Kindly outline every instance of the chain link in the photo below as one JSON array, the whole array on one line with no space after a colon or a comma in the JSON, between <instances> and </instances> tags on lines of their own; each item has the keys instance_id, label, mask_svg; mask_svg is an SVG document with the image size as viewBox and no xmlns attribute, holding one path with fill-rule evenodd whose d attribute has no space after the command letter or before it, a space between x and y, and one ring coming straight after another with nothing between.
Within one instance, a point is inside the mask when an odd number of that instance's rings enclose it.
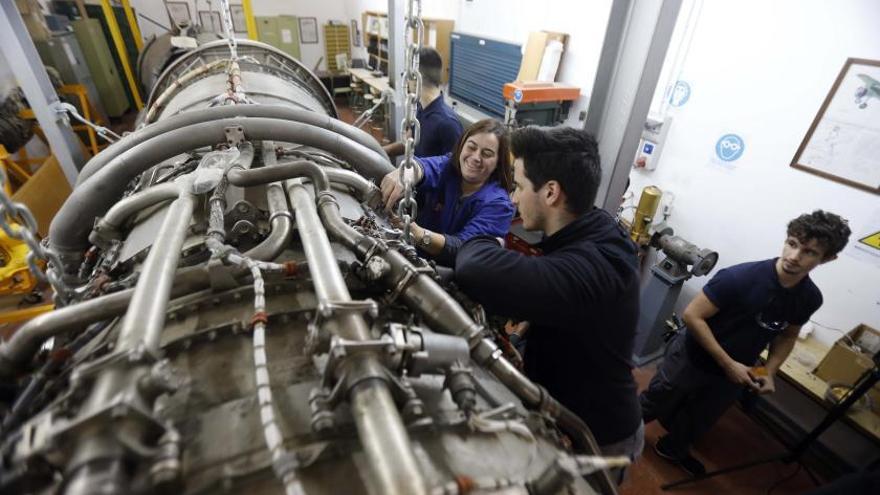
<instances>
[{"instance_id":1,"label":"chain link","mask_svg":"<svg viewBox=\"0 0 880 495\"><path fill-rule=\"evenodd\" d=\"M33 215L26 205L15 202L6 194L5 185L8 181L5 170L0 167L0 227L8 237L24 241L30 250L27 256L27 263L30 270L38 280L49 283L55 291L56 297L56 303L60 306L67 303L69 296L70 290L61 279L59 273L63 265L58 254L41 244L35 233L39 228ZM48 268L45 273L38 263L38 259L48 262Z\"/></svg>"},{"instance_id":2,"label":"chain link","mask_svg":"<svg viewBox=\"0 0 880 495\"><path fill-rule=\"evenodd\" d=\"M414 152L420 138L420 124L416 118L416 114L422 83L422 79L419 69L419 53L422 47L423 25L421 18L421 0L408 0L406 14L406 24L403 41L406 46L405 61L405 69L403 79L406 91L404 116L401 122L400 135L405 137L404 158L399 167L399 180L404 186L404 196L398 206L397 212L403 223L404 240L412 245L411 225L417 216L418 208L415 198L414 186L415 170Z\"/></svg>"}]
</instances>

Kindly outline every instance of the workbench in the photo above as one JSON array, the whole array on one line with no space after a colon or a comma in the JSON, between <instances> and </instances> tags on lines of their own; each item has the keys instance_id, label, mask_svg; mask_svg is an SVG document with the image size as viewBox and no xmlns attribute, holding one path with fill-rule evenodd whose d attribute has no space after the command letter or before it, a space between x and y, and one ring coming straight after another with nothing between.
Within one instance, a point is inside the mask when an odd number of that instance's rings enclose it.
<instances>
[{"instance_id":1,"label":"workbench","mask_svg":"<svg viewBox=\"0 0 880 495\"><path fill-rule=\"evenodd\" d=\"M804 339L798 340L791 354L779 369L777 377L785 380L806 396L812 399L826 408L831 408L832 404L824 398L829 385L822 379L811 373L816 366L828 352L830 348L811 336ZM864 435L880 443L880 415L870 410L864 409L852 409L841 419ZM766 359L767 351L762 354L762 358Z\"/></svg>"}]
</instances>

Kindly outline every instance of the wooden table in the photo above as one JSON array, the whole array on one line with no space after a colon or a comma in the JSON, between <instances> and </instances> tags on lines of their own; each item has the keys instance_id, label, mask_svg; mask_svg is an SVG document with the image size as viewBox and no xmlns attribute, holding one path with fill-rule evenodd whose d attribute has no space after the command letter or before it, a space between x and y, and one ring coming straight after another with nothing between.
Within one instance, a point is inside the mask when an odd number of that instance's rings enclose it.
<instances>
[{"instance_id":1,"label":"wooden table","mask_svg":"<svg viewBox=\"0 0 880 495\"><path fill-rule=\"evenodd\" d=\"M365 80L377 78L371 71L366 69L360 68L353 68L349 70L350 75L356 80L367 81Z\"/></svg>"},{"instance_id":2,"label":"wooden table","mask_svg":"<svg viewBox=\"0 0 880 495\"><path fill-rule=\"evenodd\" d=\"M793 385L806 395L827 408L832 406L824 397L829 385L822 379L813 374L812 371L830 349L811 336L803 340L798 340L792 353L779 369L778 375ZM842 418L859 431L876 441L880 443L880 415L867 409L851 410ZM815 362L811 367L807 367L798 360L799 356L809 358L805 360ZM766 359L766 350L761 357Z\"/></svg>"},{"instance_id":3,"label":"wooden table","mask_svg":"<svg viewBox=\"0 0 880 495\"><path fill-rule=\"evenodd\" d=\"M392 91L392 88L390 87L388 77L384 76L380 77L362 80L366 85L370 87L371 93L377 96L381 94L386 91Z\"/></svg>"}]
</instances>

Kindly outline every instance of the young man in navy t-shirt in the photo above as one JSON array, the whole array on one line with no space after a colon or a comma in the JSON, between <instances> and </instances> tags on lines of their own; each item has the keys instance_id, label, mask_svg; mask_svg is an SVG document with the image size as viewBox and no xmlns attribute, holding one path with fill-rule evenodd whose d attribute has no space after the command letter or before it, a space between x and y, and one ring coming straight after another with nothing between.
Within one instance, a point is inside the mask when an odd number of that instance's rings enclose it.
<instances>
[{"instance_id":1,"label":"young man in navy t-shirt","mask_svg":"<svg viewBox=\"0 0 880 495\"><path fill-rule=\"evenodd\" d=\"M712 426L745 387L761 395L775 391L775 374L792 350L801 327L822 304L822 294L808 275L811 270L834 259L847 243L850 232L846 220L832 213L817 210L800 216L789 223L782 255L778 258L735 265L718 272L686 308L683 315L687 328L686 334L678 335L671 343L665 359L640 400L645 424L657 418L668 432L654 447L658 455L676 464L693 476L705 473L703 465L690 455L690 446ZM761 353L769 344L769 353L763 372L752 368Z\"/></svg>"}]
</instances>

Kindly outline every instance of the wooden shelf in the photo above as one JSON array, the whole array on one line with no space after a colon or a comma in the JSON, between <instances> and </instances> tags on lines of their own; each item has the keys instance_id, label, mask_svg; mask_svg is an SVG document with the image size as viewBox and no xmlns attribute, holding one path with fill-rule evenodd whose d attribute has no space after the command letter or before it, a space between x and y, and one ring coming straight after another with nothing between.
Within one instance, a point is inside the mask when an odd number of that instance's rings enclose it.
<instances>
[{"instance_id":1,"label":"wooden shelf","mask_svg":"<svg viewBox=\"0 0 880 495\"><path fill-rule=\"evenodd\" d=\"M383 27L387 30L387 13L377 11L365 11L362 15L362 22L364 37L364 45L367 49L369 56L383 62L388 63L387 52L387 35L382 33ZM422 17L424 27L422 45L427 47L433 37L435 42L434 47L440 55L443 62L443 83L448 82L448 77L450 57L450 37L454 27L454 20L428 18ZM379 48L379 55L371 53L369 47L373 40ZM382 41L386 43L385 49L380 48ZM383 68L383 72L387 73L387 69ZM380 32L374 31L375 26ZM434 37L430 36L433 31Z\"/></svg>"}]
</instances>

